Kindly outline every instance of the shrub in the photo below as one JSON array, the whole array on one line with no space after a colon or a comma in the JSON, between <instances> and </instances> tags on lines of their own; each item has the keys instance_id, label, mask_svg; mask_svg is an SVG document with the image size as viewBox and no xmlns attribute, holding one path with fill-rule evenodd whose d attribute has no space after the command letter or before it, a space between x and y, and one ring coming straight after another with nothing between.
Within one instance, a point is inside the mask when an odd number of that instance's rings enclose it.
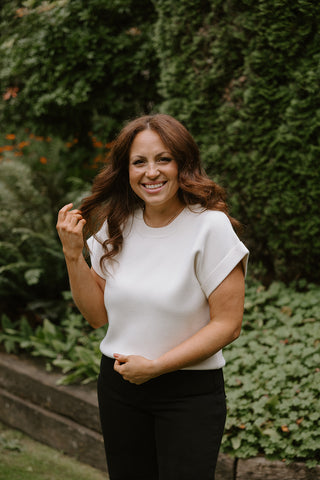
<instances>
[{"instance_id":1,"label":"shrub","mask_svg":"<svg viewBox=\"0 0 320 480\"><path fill-rule=\"evenodd\" d=\"M157 94L154 86L158 70L151 41L154 10L152 3L141 0L91 0L83 3L65 0L30 0L23 2L5 0L1 12L0 23L2 35L0 42L0 90L3 95L0 105L0 119L8 124L28 126L39 134L52 132L64 138L77 134L82 143L92 128L93 118L102 122L105 138L110 138L124 120L151 108L151 104L157 100Z\"/></svg>"},{"instance_id":2,"label":"shrub","mask_svg":"<svg viewBox=\"0 0 320 480\"><path fill-rule=\"evenodd\" d=\"M160 64L159 88L163 97L162 110L176 116L186 124L200 144L208 172L228 188L233 212L246 226L246 240L252 251L252 259L263 266L266 282L275 277L287 281L303 277L318 282L318 273L314 267L320 260L320 218L318 212L320 201L319 164L320 64L318 24L320 20L320 3L301 0L293 2L262 0L257 1L213 0L190 1L159 0L155 4L158 15L155 33L155 42Z\"/></svg>"},{"instance_id":3,"label":"shrub","mask_svg":"<svg viewBox=\"0 0 320 480\"><path fill-rule=\"evenodd\" d=\"M0 285L1 311L14 316L24 311L34 312L54 318L60 315L61 291L68 288L68 283L62 250L55 228L58 209L64 204L82 197L88 187L85 182L71 175L78 171L78 167L69 165L70 157L67 147L61 140L49 138L45 139L21 133L19 137L14 134L7 134L0 148L2 155L0 159Z\"/></svg>"}]
</instances>

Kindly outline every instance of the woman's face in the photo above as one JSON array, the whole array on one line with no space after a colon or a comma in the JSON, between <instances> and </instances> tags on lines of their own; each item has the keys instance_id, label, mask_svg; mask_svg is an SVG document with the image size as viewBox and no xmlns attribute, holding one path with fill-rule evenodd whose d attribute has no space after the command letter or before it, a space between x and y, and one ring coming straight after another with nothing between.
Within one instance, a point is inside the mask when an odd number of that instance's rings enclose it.
<instances>
[{"instance_id":1,"label":"woman's face","mask_svg":"<svg viewBox=\"0 0 320 480\"><path fill-rule=\"evenodd\" d=\"M152 130L145 130L137 134L131 146L129 154L129 181L132 189L144 202L146 207L159 208L166 208L174 203L179 203L178 194L179 187L178 176L178 166L171 153L163 143L159 135Z\"/></svg>"}]
</instances>

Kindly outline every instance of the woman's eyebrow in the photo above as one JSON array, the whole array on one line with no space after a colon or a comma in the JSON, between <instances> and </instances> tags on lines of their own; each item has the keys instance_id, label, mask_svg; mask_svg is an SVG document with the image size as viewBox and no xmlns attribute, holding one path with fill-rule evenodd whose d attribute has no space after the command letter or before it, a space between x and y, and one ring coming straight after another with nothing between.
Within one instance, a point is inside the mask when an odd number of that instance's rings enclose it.
<instances>
[{"instance_id":1,"label":"woman's eyebrow","mask_svg":"<svg viewBox=\"0 0 320 480\"><path fill-rule=\"evenodd\" d=\"M171 157L172 153L168 151L164 151L159 153L156 155L156 158L164 155L170 155Z\"/></svg>"},{"instance_id":2,"label":"woman's eyebrow","mask_svg":"<svg viewBox=\"0 0 320 480\"><path fill-rule=\"evenodd\" d=\"M146 158L145 155L139 154L134 154L131 158L130 156L130 160L139 159L144 159ZM168 155L172 156L172 153L168 151L163 151L156 154L155 157L156 158L160 157L164 155Z\"/></svg>"}]
</instances>

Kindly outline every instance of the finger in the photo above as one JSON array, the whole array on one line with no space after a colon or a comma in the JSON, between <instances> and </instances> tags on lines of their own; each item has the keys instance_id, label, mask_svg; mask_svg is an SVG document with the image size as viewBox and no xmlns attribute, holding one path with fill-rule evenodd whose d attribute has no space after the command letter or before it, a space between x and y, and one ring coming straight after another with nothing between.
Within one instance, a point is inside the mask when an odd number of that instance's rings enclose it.
<instances>
[{"instance_id":1,"label":"finger","mask_svg":"<svg viewBox=\"0 0 320 480\"><path fill-rule=\"evenodd\" d=\"M116 353L112 355L114 356L114 358L121 363L125 363L128 362L128 356Z\"/></svg>"},{"instance_id":2,"label":"finger","mask_svg":"<svg viewBox=\"0 0 320 480\"><path fill-rule=\"evenodd\" d=\"M61 218L65 218L66 215L69 210L73 207L73 203L70 203L66 205L59 210L58 216Z\"/></svg>"},{"instance_id":3,"label":"finger","mask_svg":"<svg viewBox=\"0 0 320 480\"><path fill-rule=\"evenodd\" d=\"M83 218L81 212L82 211L76 210L71 210L66 213L66 218L70 218L74 217Z\"/></svg>"},{"instance_id":4,"label":"finger","mask_svg":"<svg viewBox=\"0 0 320 480\"><path fill-rule=\"evenodd\" d=\"M118 372L119 361L118 363L117 359L114 363L114 367L113 365L114 370Z\"/></svg>"},{"instance_id":5,"label":"finger","mask_svg":"<svg viewBox=\"0 0 320 480\"><path fill-rule=\"evenodd\" d=\"M77 209L73 209L75 210L71 210L67 213L74 214L80 214L80 215L82 214L81 210Z\"/></svg>"},{"instance_id":6,"label":"finger","mask_svg":"<svg viewBox=\"0 0 320 480\"><path fill-rule=\"evenodd\" d=\"M67 218L67 222L69 225L69 226L73 228L77 226L80 220L81 221L83 219L81 215L79 214L71 214L69 213Z\"/></svg>"},{"instance_id":7,"label":"finger","mask_svg":"<svg viewBox=\"0 0 320 480\"><path fill-rule=\"evenodd\" d=\"M85 224L86 224L86 220L85 219L81 219L78 223L75 229L75 233L81 233Z\"/></svg>"},{"instance_id":8,"label":"finger","mask_svg":"<svg viewBox=\"0 0 320 480\"><path fill-rule=\"evenodd\" d=\"M123 371L122 364L116 360L114 364L114 370L118 373L122 375L123 374L122 369Z\"/></svg>"},{"instance_id":9,"label":"finger","mask_svg":"<svg viewBox=\"0 0 320 480\"><path fill-rule=\"evenodd\" d=\"M57 227L63 223L66 219L69 211L72 207L74 205L71 203L64 206L64 207L59 210L57 222Z\"/></svg>"}]
</instances>

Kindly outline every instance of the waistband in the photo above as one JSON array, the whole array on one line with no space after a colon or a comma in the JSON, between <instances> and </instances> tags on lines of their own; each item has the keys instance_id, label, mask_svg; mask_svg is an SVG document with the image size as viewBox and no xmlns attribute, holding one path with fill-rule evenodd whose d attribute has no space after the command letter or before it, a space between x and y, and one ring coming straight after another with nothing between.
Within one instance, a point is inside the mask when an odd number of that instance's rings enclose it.
<instances>
[{"instance_id":1,"label":"waistband","mask_svg":"<svg viewBox=\"0 0 320 480\"><path fill-rule=\"evenodd\" d=\"M146 382L140 385L133 384L123 379L121 375L114 370L115 359L102 355L100 369L99 381L105 384L109 389L124 393L148 394L148 393L160 396L183 396L196 395L210 393L224 393L224 380L222 368L214 370L179 370L161 375Z\"/></svg>"}]
</instances>

